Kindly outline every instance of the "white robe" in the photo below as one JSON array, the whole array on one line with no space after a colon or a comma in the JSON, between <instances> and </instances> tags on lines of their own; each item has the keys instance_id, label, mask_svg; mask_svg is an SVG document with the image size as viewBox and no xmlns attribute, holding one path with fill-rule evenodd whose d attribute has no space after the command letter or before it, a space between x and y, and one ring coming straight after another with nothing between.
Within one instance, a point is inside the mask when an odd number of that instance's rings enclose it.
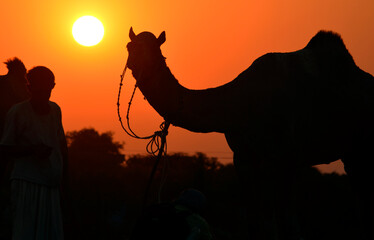
<instances>
[{"instance_id":1,"label":"white robe","mask_svg":"<svg viewBox=\"0 0 374 240\"><path fill-rule=\"evenodd\" d=\"M26 101L15 105L8 112L1 141L1 145L17 146L44 145L49 146L52 150L50 156L45 159L39 159L34 155L22 156L14 158L14 168L11 174L11 199L13 223L12 234L14 240L46 240L50 239L57 240L63 239L63 235L59 188L61 182L63 161L61 148L63 140L65 137L61 119L61 111L57 103L49 102L50 108L50 113L43 115L39 115L34 111L30 102Z\"/></svg>"}]
</instances>

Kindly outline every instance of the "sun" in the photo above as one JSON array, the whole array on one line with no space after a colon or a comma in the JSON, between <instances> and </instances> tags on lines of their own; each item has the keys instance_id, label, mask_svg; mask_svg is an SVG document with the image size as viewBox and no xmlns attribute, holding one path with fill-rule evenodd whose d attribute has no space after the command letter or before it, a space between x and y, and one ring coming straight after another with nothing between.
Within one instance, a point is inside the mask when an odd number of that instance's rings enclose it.
<instances>
[{"instance_id":1,"label":"sun","mask_svg":"<svg viewBox=\"0 0 374 240\"><path fill-rule=\"evenodd\" d=\"M72 28L72 33L75 40L80 44L84 46L93 46L99 43L102 39L104 35L104 27L102 23L96 18L92 16L83 16L76 20Z\"/></svg>"}]
</instances>

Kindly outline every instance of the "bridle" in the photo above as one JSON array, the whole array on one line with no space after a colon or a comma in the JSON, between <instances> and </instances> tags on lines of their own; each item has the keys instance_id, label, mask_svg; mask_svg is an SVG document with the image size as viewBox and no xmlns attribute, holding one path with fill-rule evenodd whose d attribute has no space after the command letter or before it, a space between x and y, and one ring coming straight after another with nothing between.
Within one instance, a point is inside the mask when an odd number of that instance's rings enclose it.
<instances>
[{"instance_id":1,"label":"bridle","mask_svg":"<svg viewBox=\"0 0 374 240\"><path fill-rule=\"evenodd\" d=\"M127 130L122 120L120 112L120 100L124 77L128 66L128 58L126 64L122 73L120 77L120 81L117 102L117 113L122 129L131 137L138 139L143 139L145 140L150 139L146 147L147 152L152 155L156 157L156 160L151 173L150 178L148 182L143 201L143 210L147 201L149 190L159 163L163 155L166 155L167 145L166 141L166 137L168 134L168 129L171 123L165 120L160 124L160 131L156 131L151 135L142 137L137 135L131 128L130 123L130 111L132 102L137 88L137 84L135 84L130 100L128 104L127 112L126 116ZM162 184L159 189L159 202L160 200L160 195Z\"/></svg>"}]
</instances>

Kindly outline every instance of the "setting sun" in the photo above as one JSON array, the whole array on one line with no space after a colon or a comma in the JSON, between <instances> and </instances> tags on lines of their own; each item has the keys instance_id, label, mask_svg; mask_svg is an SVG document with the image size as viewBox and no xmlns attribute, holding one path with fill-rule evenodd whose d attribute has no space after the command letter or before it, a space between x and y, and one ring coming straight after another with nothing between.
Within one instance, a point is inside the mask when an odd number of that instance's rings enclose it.
<instances>
[{"instance_id":1,"label":"setting sun","mask_svg":"<svg viewBox=\"0 0 374 240\"><path fill-rule=\"evenodd\" d=\"M84 46L93 46L99 43L102 39L104 35L104 27L102 23L96 18L92 16L83 16L76 20L73 26L72 31L73 36L76 41L80 44Z\"/></svg>"}]
</instances>

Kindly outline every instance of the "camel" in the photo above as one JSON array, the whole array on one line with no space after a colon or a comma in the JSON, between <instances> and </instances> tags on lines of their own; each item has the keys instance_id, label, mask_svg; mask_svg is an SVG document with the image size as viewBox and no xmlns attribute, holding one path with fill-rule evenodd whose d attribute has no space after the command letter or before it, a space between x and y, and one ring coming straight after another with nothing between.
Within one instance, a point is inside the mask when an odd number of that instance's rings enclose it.
<instances>
[{"instance_id":1,"label":"camel","mask_svg":"<svg viewBox=\"0 0 374 240\"><path fill-rule=\"evenodd\" d=\"M26 69L23 63L20 59L16 57L12 59L8 59L5 63L9 72L5 75L1 75L0 78L0 135L1 135L4 122L5 116L10 107L16 103L26 100L29 96L29 93L27 89L25 76L26 74Z\"/></svg>"},{"instance_id":2,"label":"camel","mask_svg":"<svg viewBox=\"0 0 374 240\"><path fill-rule=\"evenodd\" d=\"M25 100L29 97L29 93L26 84L26 77L25 79L26 72L26 68L22 61L16 57L12 59L8 59L5 63L9 72L5 75L0 75L0 137L1 137L3 130L6 115L11 106L17 103ZM0 185L5 170L7 165L6 161L1 161L0 166Z\"/></svg>"},{"instance_id":3,"label":"camel","mask_svg":"<svg viewBox=\"0 0 374 240\"><path fill-rule=\"evenodd\" d=\"M129 35L131 41L127 44L128 56L127 65L136 81L137 85L148 102L165 120L178 127L201 133L214 132L223 133L233 153L234 164L238 175L246 189L248 199L249 239L299 239L297 224L293 224L294 214L292 199L293 183L298 169L323 163L328 163L341 159L357 193L363 228L363 239L373 239L373 162L371 151L373 145L374 95L374 77L356 65L339 34L329 31L319 31L302 50L284 53L268 53L258 58L244 71L233 80L219 87L200 90L192 90L181 86L168 67L160 47L167 39L164 31L157 37L148 31L136 35L131 27Z\"/></svg>"}]
</instances>

